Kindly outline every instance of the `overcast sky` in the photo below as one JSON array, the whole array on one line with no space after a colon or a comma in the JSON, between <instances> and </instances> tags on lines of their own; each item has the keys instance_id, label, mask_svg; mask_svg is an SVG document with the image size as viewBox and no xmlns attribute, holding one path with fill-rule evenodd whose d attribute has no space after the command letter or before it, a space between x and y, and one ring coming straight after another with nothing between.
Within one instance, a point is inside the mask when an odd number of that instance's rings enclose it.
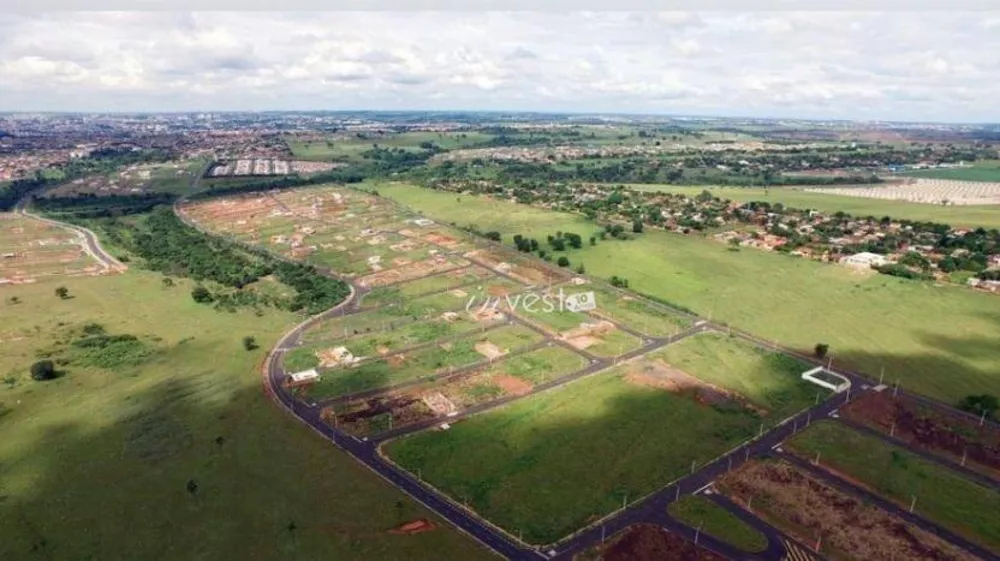
<instances>
[{"instance_id":1,"label":"overcast sky","mask_svg":"<svg viewBox=\"0 0 1000 561\"><path fill-rule=\"evenodd\" d=\"M97 110L430 109L472 109L674 113L793 117L999 122L1000 114L1000 12L852 14L827 12L739 14L735 13L493 13L457 12L217 13L102 13L0 16L0 110Z\"/></svg>"}]
</instances>

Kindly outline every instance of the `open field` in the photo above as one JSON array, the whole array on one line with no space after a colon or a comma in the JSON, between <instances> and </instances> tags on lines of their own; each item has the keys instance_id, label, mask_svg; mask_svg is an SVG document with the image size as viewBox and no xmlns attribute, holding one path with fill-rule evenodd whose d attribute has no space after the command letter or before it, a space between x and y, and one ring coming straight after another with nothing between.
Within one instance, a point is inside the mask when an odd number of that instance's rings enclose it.
<instances>
[{"instance_id":1,"label":"open field","mask_svg":"<svg viewBox=\"0 0 1000 561\"><path fill-rule=\"evenodd\" d=\"M903 175L914 177L931 178L953 180L991 182L1000 182L1000 161L996 160L986 160L974 162L971 166L959 168L938 169L918 170L906 171Z\"/></svg>"},{"instance_id":2,"label":"open field","mask_svg":"<svg viewBox=\"0 0 1000 561\"><path fill-rule=\"evenodd\" d=\"M11 213L0 213L0 285L32 283L44 279L81 275L95 275L103 272L103 268L84 251L81 236L69 230L38 220Z\"/></svg>"},{"instance_id":3,"label":"open field","mask_svg":"<svg viewBox=\"0 0 1000 561\"><path fill-rule=\"evenodd\" d=\"M366 134L362 137L355 136L349 137L342 136L329 138L324 140L290 140L286 142L295 157L307 160L338 161L362 161L362 153L372 149L376 145L381 148L398 148L408 150L419 150L421 143L430 142L446 150L467 147L489 140L493 136L480 132L470 131L461 133L449 132L413 132L381 134Z\"/></svg>"},{"instance_id":4,"label":"open field","mask_svg":"<svg viewBox=\"0 0 1000 561\"><path fill-rule=\"evenodd\" d=\"M939 286L879 276L861 276L843 268L760 251L731 252L708 239L651 231L629 241L603 241L594 246L565 252L573 263L585 263L589 274L603 278L618 275L628 279L632 289L685 307L809 353L817 342L829 343L836 364L862 370L877 378L884 368L886 381L900 380L902 387L951 402L970 394L988 393L1000 385L1000 356L993 351L1000 334L1000 313L995 313L996 297L958 287ZM403 185L379 185L379 191L440 221L476 222L482 230L500 230L509 244L514 233L541 238L558 230L585 234L597 227L580 216L462 196L462 205L454 205L455 195Z\"/></svg>"},{"instance_id":5,"label":"open field","mask_svg":"<svg viewBox=\"0 0 1000 561\"><path fill-rule=\"evenodd\" d=\"M542 337L527 328L517 325L500 327L483 333L475 333L459 339L429 346L401 354L392 355L386 358L375 358L352 366L321 370L321 379L308 387L307 393L314 398L324 398L378 388L429 376L446 374L455 369L486 361L492 355L484 347L496 349L497 354L507 353L540 341Z\"/></svg>"},{"instance_id":6,"label":"open field","mask_svg":"<svg viewBox=\"0 0 1000 561\"><path fill-rule=\"evenodd\" d=\"M0 509L0 558L5 559L340 559L491 558L490 554L306 428L295 422L261 394L260 366L267 349L298 320L294 315L267 309L259 317L248 310L221 314L190 299L193 283L179 278L173 288L163 288L160 275L133 270L121 275L63 280L74 299L58 300L47 283L0 288L3 299L18 295L21 304L2 304L0 384L0 463L3 467ZM100 324L108 333L137 335L147 352L129 355L133 362L110 368L87 366L83 360L114 358L106 355L73 357L60 378L43 383L31 380L27 372L38 351L48 349L88 324ZM401 522L428 517L436 522L436 530L409 536L389 533ZM243 335L255 336L261 348L248 353L240 346ZM185 488L191 479L198 486L194 495Z\"/></svg>"},{"instance_id":7,"label":"open field","mask_svg":"<svg viewBox=\"0 0 1000 561\"><path fill-rule=\"evenodd\" d=\"M890 184L865 187L837 187L808 189L810 192L829 193L845 196L944 205L993 205L1000 204L1000 183L992 182L971 182L937 179L915 178L900 184Z\"/></svg>"},{"instance_id":8,"label":"open field","mask_svg":"<svg viewBox=\"0 0 1000 561\"><path fill-rule=\"evenodd\" d=\"M1000 527L996 523L996 515L1000 510L1000 492L966 479L959 474L922 458L902 448L887 444L874 437L856 432L832 420L814 424L788 441L785 448L806 459L813 459L819 453L821 467L847 476L905 508L909 507L913 497L918 498L915 512L994 551L1000 551Z\"/></svg>"},{"instance_id":9,"label":"open field","mask_svg":"<svg viewBox=\"0 0 1000 561\"><path fill-rule=\"evenodd\" d=\"M730 512L708 499L700 495L688 495L674 502L668 508L669 515L693 528L701 528L702 532L711 535L744 551L753 553L763 551L767 546L767 537L741 520Z\"/></svg>"},{"instance_id":10,"label":"open field","mask_svg":"<svg viewBox=\"0 0 1000 561\"><path fill-rule=\"evenodd\" d=\"M482 516L533 543L548 543L621 506L623 500L636 499L690 471L692 461L702 464L757 433L762 419L754 409L743 405L739 397L698 382L710 360L708 356L691 373L668 372L660 356L654 355L531 397L457 423L446 431L435 430L408 436L387 444L385 449L394 460L410 471L420 470L424 479L459 501L465 501ZM670 356L679 359L706 352L710 346L720 358L738 344L724 337L689 347L690 339L669 347ZM775 377L794 387L805 383L776 370ZM805 389L801 407L812 403L812 389ZM766 361L766 357L748 358L743 367ZM780 421L778 414L770 414L764 424ZM783 388L774 394L786 396L790 389ZM765 396L764 403L777 403Z\"/></svg>"},{"instance_id":11,"label":"open field","mask_svg":"<svg viewBox=\"0 0 1000 561\"><path fill-rule=\"evenodd\" d=\"M587 351L597 356L612 357L642 347L642 341L633 335L618 329L614 324L591 317L584 313L562 310L547 311L542 307L527 309L522 307L512 312L524 320L535 325L576 348Z\"/></svg>"},{"instance_id":12,"label":"open field","mask_svg":"<svg viewBox=\"0 0 1000 561\"><path fill-rule=\"evenodd\" d=\"M819 546L819 553L831 559L890 560L894 559L927 560L951 559L973 561L976 557L888 513L834 488L785 462L775 461L753 461L721 477L717 484L720 490L742 504L749 502L754 513L806 544Z\"/></svg>"},{"instance_id":13,"label":"open field","mask_svg":"<svg viewBox=\"0 0 1000 561\"><path fill-rule=\"evenodd\" d=\"M368 436L392 428L397 428L512 395L519 395L529 392L535 384L552 380L584 367L587 361L562 347L547 347L514 357L500 357L477 371L441 382L434 382L400 391L348 402L334 407L337 425L348 432L360 436Z\"/></svg>"},{"instance_id":14,"label":"open field","mask_svg":"<svg viewBox=\"0 0 1000 561\"><path fill-rule=\"evenodd\" d=\"M878 393L871 393L853 401L841 410L842 415L846 418L879 430L905 442L910 446L943 456L957 462L964 462L969 468L991 476L1000 482L1000 431L990 425L980 426L979 421L955 414L950 414L902 396L893 399L890 390Z\"/></svg>"},{"instance_id":15,"label":"open field","mask_svg":"<svg viewBox=\"0 0 1000 561\"><path fill-rule=\"evenodd\" d=\"M207 160L185 161L131 165L121 170L104 175L97 175L73 180L68 183L46 191L46 196L51 197L76 196L90 194L98 196L115 195L134 195L148 193L160 193L183 194L190 192L191 181L207 164Z\"/></svg>"},{"instance_id":16,"label":"open field","mask_svg":"<svg viewBox=\"0 0 1000 561\"><path fill-rule=\"evenodd\" d=\"M668 185L629 185L631 189L678 193L695 196L705 190L720 198L741 202L762 201L780 203L793 208L814 209L829 213L841 211L857 216L890 216L896 218L944 223L957 227L971 227L1000 228L1000 205L972 205L948 206L902 201L888 201L879 199L844 196L820 189L810 190L793 187L771 187L765 192L764 188L700 187L687 187Z\"/></svg>"},{"instance_id":17,"label":"open field","mask_svg":"<svg viewBox=\"0 0 1000 561\"><path fill-rule=\"evenodd\" d=\"M682 537L656 525L648 524L636 524L629 527L610 538L607 544L600 545L579 554L576 559L580 561L722 561L726 558L698 546Z\"/></svg>"}]
</instances>

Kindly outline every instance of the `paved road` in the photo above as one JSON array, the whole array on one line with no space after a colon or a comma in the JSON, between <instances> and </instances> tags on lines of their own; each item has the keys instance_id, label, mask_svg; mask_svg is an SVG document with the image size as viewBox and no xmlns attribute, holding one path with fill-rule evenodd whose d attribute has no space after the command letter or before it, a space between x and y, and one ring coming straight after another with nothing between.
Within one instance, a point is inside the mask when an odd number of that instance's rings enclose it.
<instances>
[{"instance_id":1,"label":"paved road","mask_svg":"<svg viewBox=\"0 0 1000 561\"><path fill-rule=\"evenodd\" d=\"M692 539L694 531L666 515L666 507L679 496L703 489L729 470L735 469L750 458L771 452L784 440L813 421L827 417L846 401L864 391L871 391L870 380L857 373L840 369L832 369L852 381L852 388L847 394L837 394L809 409L791 417L747 443L726 453L702 466L694 466L692 473L577 532L541 552L521 542L381 457L378 445L390 438L416 430L424 430L441 423L441 418L386 433L374 439L361 440L332 427L321 418L321 406L299 402L283 387L286 376L281 364L284 352L297 346L305 330L326 318L357 312L365 290L346 278L327 270L325 272L348 282L352 289L350 297L335 308L307 320L286 334L269 354L263 370L265 388L272 398L297 418L373 471L460 529L508 559L527 559L550 558L567 559L634 523L653 522ZM651 344L621 356L622 361L630 359L697 332L712 329L726 331L727 326L704 321L686 312L680 314L696 322L694 328L674 337L653 339ZM777 561L779 547L773 544L760 556L749 556L707 536L699 536L700 543L729 558L738 559L758 558ZM543 391L608 368L608 360L604 359L566 377L538 386L537 391ZM732 334L762 347L785 352L790 350L733 328ZM472 408L453 418L447 418L449 422L508 403L509 399ZM646 302L675 314L678 310L655 302ZM179 201L174 210L189 224L198 228L179 211ZM816 359L791 352L805 360L816 363ZM772 528L766 534L773 538L777 531ZM471 258L473 264L484 265Z\"/></svg>"},{"instance_id":2,"label":"paved road","mask_svg":"<svg viewBox=\"0 0 1000 561\"><path fill-rule=\"evenodd\" d=\"M105 269L109 271L123 271L128 268L109 253L103 249L95 233L88 229L83 227L54 220L28 212L27 207L30 196L20 200L14 208L14 212L23 216L53 225L73 232L80 236L83 249Z\"/></svg>"}]
</instances>

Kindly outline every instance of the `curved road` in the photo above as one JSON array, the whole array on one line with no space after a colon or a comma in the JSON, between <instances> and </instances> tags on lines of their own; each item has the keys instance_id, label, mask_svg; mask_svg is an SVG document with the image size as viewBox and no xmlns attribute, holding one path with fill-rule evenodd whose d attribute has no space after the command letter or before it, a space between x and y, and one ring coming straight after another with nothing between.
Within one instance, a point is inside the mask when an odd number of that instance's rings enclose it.
<instances>
[{"instance_id":1,"label":"curved road","mask_svg":"<svg viewBox=\"0 0 1000 561\"><path fill-rule=\"evenodd\" d=\"M18 202L14 209L14 213L71 231L80 236L83 249L104 268L109 271L123 271L128 268L101 246L95 233L87 228L50 219L28 212L27 208L30 197L29 195Z\"/></svg>"}]
</instances>

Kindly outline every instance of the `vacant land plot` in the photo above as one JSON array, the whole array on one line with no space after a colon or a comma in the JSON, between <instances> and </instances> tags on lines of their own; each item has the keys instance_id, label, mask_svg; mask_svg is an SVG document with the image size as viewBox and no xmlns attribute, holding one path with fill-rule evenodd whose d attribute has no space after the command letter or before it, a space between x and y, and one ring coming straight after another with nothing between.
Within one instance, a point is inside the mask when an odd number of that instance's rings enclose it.
<instances>
[{"instance_id":1,"label":"vacant land plot","mask_svg":"<svg viewBox=\"0 0 1000 561\"><path fill-rule=\"evenodd\" d=\"M81 236L74 232L39 220L11 213L0 213L0 285L30 283L48 278L75 275L100 274L104 269L84 251Z\"/></svg>"},{"instance_id":2,"label":"vacant land plot","mask_svg":"<svg viewBox=\"0 0 1000 561\"><path fill-rule=\"evenodd\" d=\"M651 336L658 337L670 336L691 325L691 321L677 314L649 304L634 296L598 286L588 285L578 287L579 291L594 290L597 308L591 312L592 315L609 319L616 322L620 322L632 329Z\"/></svg>"},{"instance_id":3,"label":"vacant land plot","mask_svg":"<svg viewBox=\"0 0 1000 561\"><path fill-rule=\"evenodd\" d=\"M534 543L548 543L621 506L622 501L640 497L689 472L692 463L706 462L757 433L761 420L757 412L728 397L708 403L699 398L699 389L666 387L637 380L631 373L644 368L637 362L530 397L493 411L461 421L446 431L427 432L403 438L386 445L390 456L408 470L421 470L424 479L460 501L464 501L488 519Z\"/></svg>"},{"instance_id":4,"label":"vacant land plot","mask_svg":"<svg viewBox=\"0 0 1000 561\"><path fill-rule=\"evenodd\" d=\"M893 398L890 391L866 394L842 408L842 414L847 418L861 423L893 436L914 447L947 457L958 462L965 462L966 466L1000 480L1000 431L990 425L982 425L964 416L946 413L904 396Z\"/></svg>"},{"instance_id":5,"label":"vacant land plot","mask_svg":"<svg viewBox=\"0 0 1000 561\"><path fill-rule=\"evenodd\" d=\"M991 182L1000 182L1000 161L996 160L985 160L975 162L970 166L957 168L932 169L907 171L903 175L913 177L932 178L949 180L968 181Z\"/></svg>"},{"instance_id":6,"label":"vacant land plot","mask_svg":"<svg viewBox=\"0 0 1000 561\"><path fill-rule=\"evenodd\" d=\"M504 326L486 332L421 348L410 352L399 353L383 358L365 361L357 365L322 371L322 379L308 387L308 394L315 398L325 398L388 386L429 376L449 374L456 369L472 365L541 341L539 334L520 326Z\"/></svg>"},{"instance_id":7,"label":"vacant land plot","mask_svg":"<svg viewBox=\"0 0 1000 561\"><path fill-rule=\"evenodd\" d=\"M805 543L819 546L821 554L835 558L877 560L907 559L912 560L930 560L948 559L972 561L975 557L939 538L858 499L834 488L784 462L768 461L753 461L720 478L717 484L724 493L743 503L751 501L753 512Z\"/></svg>"},{"instance_id":8,"label":"vacant land plot","mask_svg":"<svg viewBox=\"0 0 1000 561\"><path fill-rule=\"evenodd\" d=\"M615 356L642 347L642 341L633 335L621 330L611 322L592 317L584 313L565 310L546 311L542 308L528 310L522 306L512 312L519 317L554 335L574 347L596 355L606 357Z\"/></svg>"},{"instance_id":9,"label":"vacant land plot","mask_svg":"<svg viewBox=\"0 0 1000 561\"><path fill-rule=\"evenodd\" d=\"M4 436L0 441L0 462L3 466L0 512L0 559L278 559L296 556L302 559L419 558L490 559L490 554L290 417L261 394L259 368L265 353L282 333L297 323L295 316L266 307L259 316L247 310L221 314L190 299L193 283L182 279L165 289L160 275L133 270L123 274L98 278L75 277L62 282L75 298L59 301L48 283L0 288L4 296L19 296L19 305L0 303L0 348L0 415ZM150 351L133 364L108 369L75 362L57 367L64 372L56 381L34 382L28 374L29 365L69 329L94 331L97 325L114 334L132 334L146 342ZM410 536L389 534L400 522L431 517L438 529ZM242 336L253 335L261 347L249 353L241 347ZM197 485L196 495L185 489L189 480Z\"/></svg>"},{"instance_id":10,"label":"vacant land plot","mask_svg":"<svg viewBox=\"0 0 1000 561\"><path fill-rule=\"evenodd\" d=\"M326 139L308 140L288 140L287 144L295 157L307 160L340 161L362 161L362 153L377 147L386 148L398 148L415 151L421 149L421 143L430 143L447 150L471 146L491 139L492 135L479 132L463 132L459 133L447 132L408 132L404 133L364 133L335 136Z\"/></svg>"},{"instance_id":11,"label":"vacant land plot","mask_svg":"<svg viewBox=\"0 0 1000 561\"><path fill-rule=\"evenodd\" d=\"M582 561L722 561L726 558L711 551L698 546L679 535L672 533L661 527L650 524L638 524L629 527L610 539L607 544L603 544L581 553L577 558Z\"/></svg>"},{"instance_id":12,"label":"vacant land plot","mask_svg":"<svg viewBox=\"0 0 1000 561\"><path fill-rule=\"evenodd\" d=\"M844 196L947 205L993 205L1000 204L1000 183L970 182L936 179L917 178L898 184L891 184L866 187L854 187L822 188L808 189L812 192L829 193Z\"/></svg>"},{"instance_id":13,"label":"vacant land plot","mask_svg":"<svg viewBox=\"0 0 1000 561\"><path fill-rule=\"evenodd\" d=\"M699 528L704 532L747 552L758 552L764 550L767 546L768 541L766 536L747 524L730 512L709 499L699 495L688 495L674 502L668 507L669 515L693 528Z\"/></svg>"},{"instance_id":14,"label":"vacant land plot","mask_svg":"<svg viewBox=\"0 0 1000 561\"><path fill-rule=\"evenodd\" d=\"M902 387L952 402L971 394L989 393L1000 384L1000 355L992 351L1000 335L1000 315L992 312L996 307L995 296L953 287L941 287L882 276L860 277L843 268L759 251L731 252L704 238L650 231L630 241L601 241L595 246L567 252L573 262L585 262L588 273L605 279L614 274L629 279L631 289L686 307L783 344L810 352L818 341L829 344L836 363L878 376L884 368L886 380L901 380ZM554 231L586 233L595 226L580 216L520 206L463 196L461 205L455 205L454 195L414 187L379 185L379 191L440 220L466 221L474 216L482 230L501 230L507 243L515 233L542 239Z\"/></svg>"},{"instance_id":15,"label":"vacant land plot","mask_svg":"<svg viewBox=\"0 0 1000 561\"><path fill-rule=\"evenodd\" d=\"M630 185L632 189L679 193L694 197L706 189L716 197L741 202L764 201L801 209L814 209L828 213L842 211L855 216L890 216L894 218L944 223L957 227L1000 227L1000 205L979 206L975 205L947 206L846 196L829 193L822 190L807 190L798 187L746 188L718 187L687 187L668 185Z\"/></svg>"},{"instance_id":16,"label":"vacant land plot","mask_svg":"<svg viewBox=\"0 0 1000 561\"><path fill-rule=\"evenodd\" d=\"M918 513L990 549L1000 551L1000 527L996 523L996 513L1000 512L1000 492L966 479L959 474L924 459L902 448L887 444L877 438L855 432L841 424L829 421L814 424L788 441L787 448L795 454L811 459L819 454L822 467L843 474L906 508L916 496Z\"/></svg>"}]
</instances>

